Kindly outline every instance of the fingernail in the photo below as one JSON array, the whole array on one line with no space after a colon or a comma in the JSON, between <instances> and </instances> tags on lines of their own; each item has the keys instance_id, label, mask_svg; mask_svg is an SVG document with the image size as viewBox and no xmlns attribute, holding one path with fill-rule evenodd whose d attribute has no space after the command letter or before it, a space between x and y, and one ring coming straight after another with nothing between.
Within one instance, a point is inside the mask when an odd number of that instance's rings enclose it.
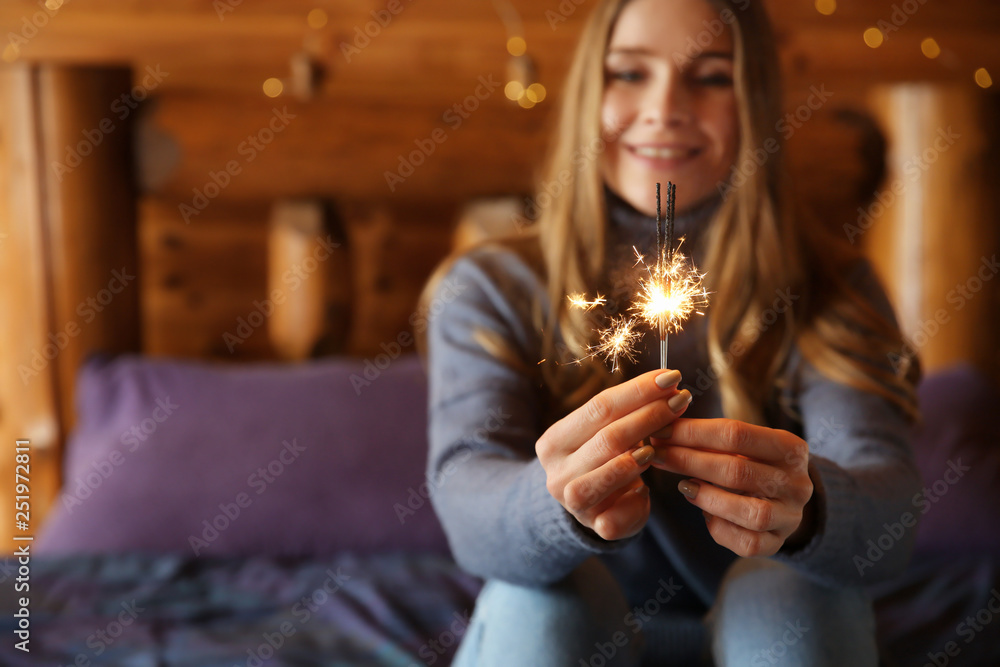
<instances>
[{"instance_id":1,"label":"fingernail","mask_svg":"<svg viewBox=\"0 0 1000 667\"><path fill-rule=\"evenodd\" d=\"M648 496L650 490L647 485L643 484L634 491L641 496Z\"/></svg>"},{"instance_id":2,"label":"fingernail","mask_svg":"<svg viewBox=\"0 0 1000 667\"><path fill-rule=\"evenodd\" d=\"M683 480L678 483L678 488L681 493L689 499L693 500L697 495L701 485L697 482L690 480Z\"/></svg>"},{"instance_id":3,"label":"fingernail","mask_svg":"<svg viewBox=\"0 0 1000 667\"><path fill-rule=\"evenodd\" d=\"M634 459L639 466L644 466L650 461L655 453L655 449L649 444L631 452Z\"/></svg>"},{"instance_id":4,"label":"fingernail","mask_svg":"<svg viewBox=\"0 0 1000 667\"><path fill-rule=\"evenodd\" d=\"M681 379L681 373L675 369L656 376L655 383L662 389L666 389L679 383Z\"/></svg>"},{"instance_id":5,"label":"fingernail","mask_svg":"<svg viewBox=\"0 0 1000 667\"><path fill-rule=\"evenodd\" d=\"M674 413L678 412L690 403L692 399L691 393L686 389L671 397L668 401L668 406Z\"/></svg>"}]
</instances>

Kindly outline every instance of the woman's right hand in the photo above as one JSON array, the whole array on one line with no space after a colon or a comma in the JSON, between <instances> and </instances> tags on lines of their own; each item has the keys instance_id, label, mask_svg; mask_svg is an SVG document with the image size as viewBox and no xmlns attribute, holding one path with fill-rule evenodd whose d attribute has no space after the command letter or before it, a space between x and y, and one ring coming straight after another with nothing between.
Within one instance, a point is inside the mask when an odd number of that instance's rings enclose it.
<instances>
[{"instance_id":1,"label":"woman's right hand","mask_svg":"<svg viewBox=\"0 0 1000 667\"><path fill-rule=\"evenodd\" d=\"M547 490L581 524L606 540L617 540L635 535L645 524L650 512L649 491L640 476L648 467L654 452L646 437L669 437L665 429L684 412L691 399L691 392L675 390L681 376L678 371L657 370L646 373L602 392L546 430L536 444L536 453L547 474Z\"/></svg>"}]
</instances>

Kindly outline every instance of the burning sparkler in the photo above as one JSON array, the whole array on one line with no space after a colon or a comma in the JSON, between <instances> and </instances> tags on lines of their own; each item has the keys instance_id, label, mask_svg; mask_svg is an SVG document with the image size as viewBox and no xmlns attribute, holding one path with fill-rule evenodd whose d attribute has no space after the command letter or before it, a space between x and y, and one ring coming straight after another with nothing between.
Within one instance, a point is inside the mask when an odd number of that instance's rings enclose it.
<instances>
[{"instance_id":1,"label":"burning sparkler","mask_svg":"<svg viewBox=\"0 0 1000 667\"><path fill-rule=\"evenodd\" d=\"M621 357L635 362L635 346L643 335L635 329L640 320L659 331L660 340L660 368L667 369L668 334L680 331L685 320L693 313L704 314L698 309L708 304L708 293L702 285L703 276L685 256L673 247L675 200L676 187L668 182L665 220L661 216L660 184L656 183L657 211L657 237L656 260L652 265L647 264L643 255L636 249L637 263L645 268L647 276L639 279L636 301L630 309L638 314L632 318L612 318L609 328L598 331L598 344L590 347L591 356L602 355L612 366L612 371L617 371ZM605 299L599 295L595 300L589 300L582 294L568 297L572 306L588 310L604 305Z\"/></svg>"}]
</instances>

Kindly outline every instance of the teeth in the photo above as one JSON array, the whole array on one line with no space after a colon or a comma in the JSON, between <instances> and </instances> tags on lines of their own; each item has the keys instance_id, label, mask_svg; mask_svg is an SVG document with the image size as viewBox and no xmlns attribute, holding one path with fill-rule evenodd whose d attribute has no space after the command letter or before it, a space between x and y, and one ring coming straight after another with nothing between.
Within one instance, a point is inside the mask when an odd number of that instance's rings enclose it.
<instances>
[{"instance_id":1,"label":"teeth","mask_svg":"<svg viewBox=\"0 0 1000 667\"><path fill-rule=\"evenodd\" d=\"M670 148L642 147L636 147L635 152L641 156L662 159L673 159L683 157L687 155L689 151L680 149Z\"/></svg>"}]
</instances>

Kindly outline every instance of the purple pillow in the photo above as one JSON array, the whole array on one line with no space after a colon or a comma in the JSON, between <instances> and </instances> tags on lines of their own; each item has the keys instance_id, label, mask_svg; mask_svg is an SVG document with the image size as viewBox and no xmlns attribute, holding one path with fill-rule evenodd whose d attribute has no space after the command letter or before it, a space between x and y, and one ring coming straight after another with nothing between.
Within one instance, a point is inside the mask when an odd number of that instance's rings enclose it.
<instances>
[{"instance_id":1,"label":"purple pillow","mask_svg":"<svg viewBox=\"0 0 1000 667\"><path fill-rule=\"evenodd\" d=\"M924 480L924 488L914 499L914 506L921 515L916 544L917 553L985 553L1000 557L1000 534L994 529L1000 522L1000 424L993 415L1000 402L1000 388L986 373L964 364L927 376L918 388L924 422L913 441L916 459Z\"/></svg>"},{"instance_id":2,"label":"purple pillow","mask_svg":"<svg viewBox=\"0 0 1000 667\"><path fill-rule=\"evenodd\" d=\"M38 553L109 552L177 552L209 557L257 554L327 556L345 550L367 553L394 550L448 553L446 540L428 499L425 472L427 448L426 379L418 357L403 355L377 370L371 362L331 358L300 365L265 364L238 366L133 357L92 358L81 368L77 384L77 426L67 446L62 490L37 540Z\"/></svg>"}]
</instances>

